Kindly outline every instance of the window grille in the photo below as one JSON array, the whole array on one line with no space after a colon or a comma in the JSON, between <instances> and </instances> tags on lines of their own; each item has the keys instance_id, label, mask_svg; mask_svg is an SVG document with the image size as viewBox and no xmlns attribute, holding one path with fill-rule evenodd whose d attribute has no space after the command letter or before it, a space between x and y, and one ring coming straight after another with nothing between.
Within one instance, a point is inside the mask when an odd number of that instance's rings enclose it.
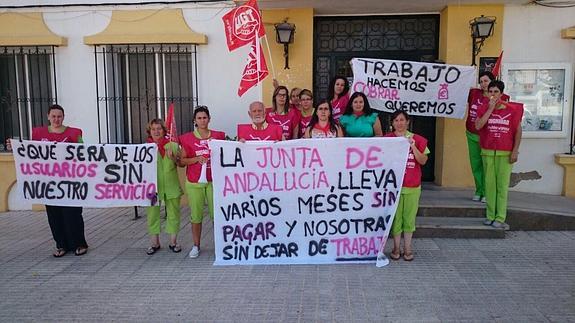
<instances>
[{"instance_id":1,"label":"window grille","mask_svg":"<svg viewBox=\"0 0 575 323\"><path fill-rule=\"evenodd\" d=\"M147 141L146 124L154 118L165 119L170 104L174 103L174 112L177 129L179 134L193 130L193 109L198 103L197 62L197 45L178 44L170 45L109 45L95 46L96 86L98 109L98 117L99 141L110 143L141 143Z\"/></svg>"},{"instance_id":2,"label":"window grille","mask_svg":"<svg viewBox=\"0 0 575 323\"><path fill-rule=\"evenodd\" d=\"M54 46L39 46L25 47L5 46L0 48L0 134L1 138L0 151L5 151L6 138L23 139L31 139L32 128L48 124L46 115L50 105L57 103L57 97Z\"/></svg>"}]
</instances>

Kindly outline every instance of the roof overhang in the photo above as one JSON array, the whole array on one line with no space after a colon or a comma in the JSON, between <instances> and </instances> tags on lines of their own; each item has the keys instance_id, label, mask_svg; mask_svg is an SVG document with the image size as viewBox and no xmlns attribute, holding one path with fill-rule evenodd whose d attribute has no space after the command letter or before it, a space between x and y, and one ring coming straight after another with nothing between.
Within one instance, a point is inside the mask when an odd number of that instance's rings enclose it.
<instances>
[{"instance_id":1,"label":"roof overhang","mask_svg":"<svg viewBox=\"0 0 575 323\"><path fill-rule=\"evenodd\" d=\"M43 18L42 13L36 12L17 13L15 12L5 12L0 14L0 46L67 46L67 38L58 36L50 31L46 25Z\"/></svg>"},{"instance_id":2,"label":"roof overhang","mask_svg":"<svg viewBox=\"0 0 575 323\"><path fill-rule=\"evenodd\" d=\"M110 23L105 30L97 34L84 37L84 43L90 45L138 44L207 44L207 35L196 33L191 30L185 21L181 9L160 9L158 10L139 10L129 11L121 10L113 11Z\"/></svg>"}]
</instances>

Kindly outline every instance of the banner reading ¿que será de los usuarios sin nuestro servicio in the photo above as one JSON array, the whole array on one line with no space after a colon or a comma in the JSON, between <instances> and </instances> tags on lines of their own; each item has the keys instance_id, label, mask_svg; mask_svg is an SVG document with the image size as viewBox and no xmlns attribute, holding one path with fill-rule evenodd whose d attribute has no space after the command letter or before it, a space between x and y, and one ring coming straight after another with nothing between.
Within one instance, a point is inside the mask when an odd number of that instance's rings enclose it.
<instances>
[{"instance_id":1,"label":"banner reading \u00bfque ser\u00e1 de los usuarios sin nuestro servicio","mask_svg":"<svg viewBox=\"0 0 575 323\"><path fill-rule=\"evenodd\" d=\"M17 178L17 188L20 195L34 203L63 206L102 207L137 206L149 206L156 201L157 181L157 148L155 144L126 145L74 143L41 141L12 142Z\"/></svg>"}]
</instances>

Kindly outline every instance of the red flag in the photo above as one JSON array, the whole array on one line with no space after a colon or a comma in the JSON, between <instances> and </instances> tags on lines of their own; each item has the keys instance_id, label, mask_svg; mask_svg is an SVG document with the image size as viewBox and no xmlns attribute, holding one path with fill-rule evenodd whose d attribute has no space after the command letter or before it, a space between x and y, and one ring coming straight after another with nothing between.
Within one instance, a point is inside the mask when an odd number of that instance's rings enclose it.
<instances>
[{"instance_id":1,"label":"red flag","mask_svg":"<svg viewBox=\"0 0 575 323\"><path fill-rule=\"evenodd\" d=\"M227 13L222 17L228 48L231 51L250 43L257 37L263 37L265 32L256 0L250 0L245 4L234 9Z\"/></svg>"},{"instance_id":2,"label":"red flag","mask_svg":"<svg viewBox=\"0 0 575 323\"><path fill-rule=\"evenodd\" d=\"M264 79L269 73L261 45L256 46L256 42L254 41L251 46L251 50L249 54L249 59L247 65L245 66L238 90L238 94L240 97L248 90L252 87L256 85ZM255 51L257 47L259 47L259 51ZM259 56L259 62L257 61Z\"/></svg>"},{"instance_id":3,"label":"red flag","mask_svg":"<svg viewBox=\"0 0 575 323\"><path fill-rule=\"evenodd\" d=\"M173 142L178 142L177 134L177 130L174 113L174 103L172 102L169 107L168 112L166 119L166 123L167 133L166 135L169 140Z\"/></svg>"},{"instance_id":4,"label":"red flag","mask_svg":"<svg viewBox=\"0 0 575 323\"><path fill-rule=\"evenodd\" d=\"M496 79L499 79L499 75L501 67L503 52L502 50L498 58L491 71L493 75L494 75Z\"/></svg>"}]
</instances>

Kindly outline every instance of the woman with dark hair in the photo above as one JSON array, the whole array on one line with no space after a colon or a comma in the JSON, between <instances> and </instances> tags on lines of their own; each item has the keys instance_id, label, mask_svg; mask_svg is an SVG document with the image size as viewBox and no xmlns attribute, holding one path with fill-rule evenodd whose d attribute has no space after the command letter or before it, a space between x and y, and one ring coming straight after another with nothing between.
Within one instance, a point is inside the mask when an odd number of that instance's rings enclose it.
<instances>
[{"instance_id":1,"label":"woman with dark hair","mask_svg":"<svg viewBox=\"0 0 575 323\"><path fill-rule=\"evenodd\" d=\"M307 89L303 89L300 93L300 97L301 115L299 122L299 134L298 138L303 138L305 132L308 127L314 113L313 102L313 95L311 91Z\"/></svg>"},{"instance_id":2,"label":"woman with dark hair","mask_svg":"<svg viewBox=\"0 0 575 323\"><path fill-rule=\"evenodd\" d=\"M338 123L334 119L332 113L332 109L331 105L330 100L326 99L322 99L318 104L314 111L308 127L307 127L305 132L303 138L326 138L343 137L343 132L341 128Z\"/></svg>"},{"instance_id":3,"label":"woman with dark hair","mask_svg":"<svg viewBox=\"0 0 575 323\"><path fill-rule=\"evenodd\" d=\"M272 100L273 106L266 109L266 122L277 125L281 127L284 139L288 140L297 138L299 131L298 127L299 125L299 110L295 109L290 109L290 104L288 96L288 89L284 86L279 86L274 89Z\"/></svg>"},{"instance_id":4,"label":"woman with dark hair","mask_svg":"<svg viewBox=\"0 0 575 323\"><path fill-rule=\"evenodd\" d=\"M195 130L181 136L180 140L182 147L182 151L180 161L180 166L186 166L186 179L185 187L188 198L188 202L191 212L191 221L193 241L193 246L189 254L189 258L194 258L199 257L204 205L208 205L209 214L212 219L214 218L212 177L210 161L210 151L208 145L209 140L214 139L221 140L225 140L225 133L209 129L210 115L208 108L205 106L197 106L194 111L193 118L195 125Z\"/></svg>"},{"instance_id":5,"label":"woman with dark hair","mask_svg":"<svg viewBox=\"0 0 575 323\"><path fill-rule=\"evenodd\" d=\"M521 121L523 114L523 105L519 103L505 102L502 98L505 83L495 80L488 85L490 99L480 106L477 112L476 129L479 130L481 153L485 177L486 217L484 224L499 228L504 228L507 210L508 191L512 166L518 159L519 150L522 134Z\"/></svg>"},{"instance_id":6,"label":"woman with dark hair","mask_svg":"<svg viewBox=\"0 0 575 323\"><path fill-rule=\"evenodd\" d=\"M82 215L82 207L61 206L53 205L45 205L49 225L54 239L56 243L56 249L52 256L57 257L62 257L69 251L74 251L75 255L79 256L83 255L87 252L88 246L85 238L84 227L84 223ZM64 109L59 105L53 105L49 107L47 117L49 121L49 126L37 127L32 129L32 140L39 141L61 142L82 143L83 141L81 129L65 126L63 125L64 115Z\"/></svg>"},{"instance_id":7,"label":"woman with dark hair","mask_svg":"<svg viewBox=\"0 0 575 323\"><path fill-rule=\"evenodd\" d=\"M409 121L409 116L405 111L397 110L391 116L393 132L386 134L386 137L405 137L409 142L410 146L404 178L399 200L391 230L393 238L394 244L390 257L393 260L398 260L403 256L404 261L411 261L414 259L412 247L412 237L415 230L415 220L419 205L419 201L421 193L421 181L422 173L421 166L425 165L428 159L429 150L427 146L427 140L423 137L408 131ZM404 252L400 249L402 232L404 239Z\"/></svg>"},{"instance_id":8,"label":"woman with dark hair","mask_svg":"<svg viewBox=\"0 0 575 323\"><path fill-rule=\"evenodd\" d=\"M468 98L468 107L466 123L466 133L469 157L471 168L475 184L475 193L473 199L471 200L485 202L484 174L483 165L481 154L481 148L479 142L479 131L475 128L475 124L477 117L477 110L488 98L488 87L489 83L495 80L495 76L489 71L484 71L479 74L479 82L480 88L474 88L470 90ZM508 95L502 94L502 101L508 101L509 99Z\"/></svg>"},{"instance_id":9,"label":"woman with dark hair","mask_svg":"<svg viewBox=\"0 0 575 323\"><path fill-rule=\"evenodd\" d=\"M164 122L160 119L154 119L149 122L146 129L148 136L147 142L156 144L158 148L157 167L158 203L165 202L166 224L165 230L170 236L169 248L172 252L177 253L181 252L181 246L177 244L177 235L180 229L180 198L183 193L180 187L177 170L177 156L179 152L179 144L172 142L166 137L167 131ZM159 237L161 229L160 210L160 205L154 205L146 208L148 232L150 236L151 244L146 251L147 255L152 255L160 249L160 239Z\"/></svg>"},{"instance_id":10,"label":"woman with dark hair","mask_svg":"<svg viewBox=\"0 0 575 323\"><path fill-rule=\"evenodd\" d=\"M333 78L330 82L328 86L328 97L331 101L334 119L338 120L345 110L348 104L349 98L349 85L347 79L343 76L338 75Z\"/></svg>"},{"instance_id":11,"label":"woman with dark hair","mask_svg":"<svg viewBox=\"0 0 575 323\"><path fill-rule=\"evenodd\" d=\"M351 95L344 114L340 117L339 121L343 128L346 137L379 137L383 135L382 127L377 112L371 108L365 94L360 92L356 92Z\"/></svg>"}]
</instances>

